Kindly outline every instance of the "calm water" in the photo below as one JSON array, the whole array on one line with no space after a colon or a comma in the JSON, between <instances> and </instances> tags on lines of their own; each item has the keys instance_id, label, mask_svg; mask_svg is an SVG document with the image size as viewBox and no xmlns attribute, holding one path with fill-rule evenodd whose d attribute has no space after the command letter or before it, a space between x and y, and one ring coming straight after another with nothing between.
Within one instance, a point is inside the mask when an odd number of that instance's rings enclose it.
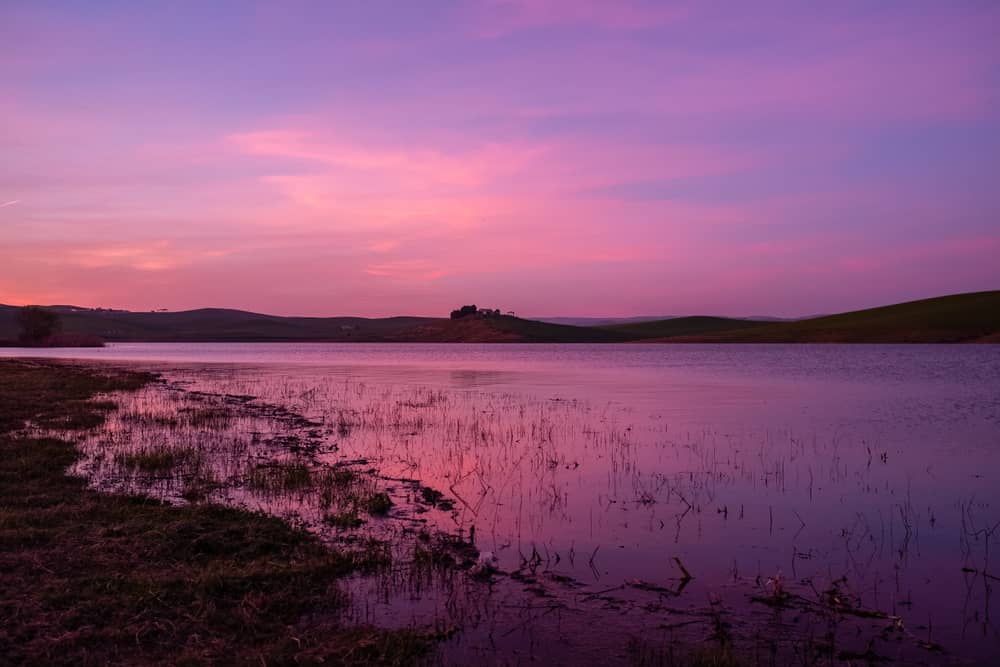
<instances>
[{"instance_id":1,"label":"calm water","mask_svg":"<svg viewBox=\"0 0 1000 667\"><path fill-rule=\"evenodd\" d=\"M703 629L691 621L692 638L707 637L713 620L723 616L738 638L797 631L819 638L823 624L803 625L802 612L761 604L786 591L811 605L829 599L843 643L863 626L878 638L873 651L891 658L946 662L963 659L986 662L1000 653L1000 630L992 612L1000 520L1000 346L780 346L221 344L116 344L103 349L44 351L47 356L140 362L163 372L178 387L219 394L249 395L321 423L319 463L362 459L377 472L398 505L385 523L417 520L404 509L411 489L392 480L415 479L446 494L455 507L420 513L419 521L444 532L467 535L474 526L477 546L504 571L528 575L525 594L507 579L475 602L435 584L357 584L365 604L358 617L386 624L457 624L464 629L445 646L445 657L518 662L532 658L583 656L597 647L625 660L637 650L621 646L623 636L656 642L679 635L677 617L705 620ZM308 503L300 499L277 506L256 505L311 525ZM232 492L219 500L254 506L246 497ZM873 620L850 609L884 613ZM675 556L694 578L685 582ZM259 438L241 446L252 454ZM155 437L126 431L127 438ZM517 594L530 602L508 603Z\"/></svg>"}]
</instances>

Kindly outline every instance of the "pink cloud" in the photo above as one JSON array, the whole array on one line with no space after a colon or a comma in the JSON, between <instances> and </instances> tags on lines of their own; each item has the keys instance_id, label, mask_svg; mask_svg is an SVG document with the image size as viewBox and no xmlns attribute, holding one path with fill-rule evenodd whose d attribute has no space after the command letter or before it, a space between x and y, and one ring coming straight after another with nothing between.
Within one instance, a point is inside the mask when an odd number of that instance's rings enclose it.
<instances>
[{"instance_id":1,"label":"pink cloud","mask_svg":"<svg viewBox=\"0 0 1000 667\"><path fill-rule=\"evenodd\" d=\"M275 189L291 206L329 215L340 226L378 226L434 220L443 225L468 225L485 215L494 215L507 206L496 194L496 182L529 169L549 150L543 145L517 144L508 145L488 144L458 153L450 153L418 147L396 147L389 149L354 142L324 138L329 135L303 131L281 130L235 134L226 139L238 153L281 160L298 159L308 164L299 169L275 163L275 169L281 172L261 177L261 182Z\"/></svg>"},{"instance_id":2,"label":"pink cloud","mask_svg":"<svg viewBox=\"0 0 1000 667\"><path fill-rule=\"evenodd\" d=\"M427 260L419 259L410 259L391 262L371 264L366 266L365 271L368 275L413 283L413 282L428 283L443 277L447 275L447 271L438 264Z\"/></svg>"},{"instance_id":3,"label":"pink cloud","mask_svg":"<svg viewBox=\"0 0 1000 667\"><path fill-rule=\"evenodd\" d=\"M240 152L251 155L299 159L362 172L374 172L381 176L388 174L398 178L462 187L481 184L488 174L512 170L525 165L547 150L544 145L520 146L487 144L458 154L450 154L438 150L416 147L380 148L329 137L306 131L290 130L277 130L233 134L226 139Z\"/></svg>"},{"instance_id":4,"label":"pink cloud","mask_svg":"<svg viewBox=\"0 0 1000 667\"><path fill-rule=\"evenodd\" d=\"M52 300L138 308L231 305L278 312L385 314L446 312L460 296L479 290L502 305L546 315L546 304L570 305L581 314L726 310L797 313L825 290L838 305L897 281L914 293L933 283L918 267L933 266L941 285L974 286L997 280L995 239L986 232L999 205L987 182L999 113L995 6L893 7L856 13L852 7L798 8L779 4L758 8L563 0L480 3L467 10L447 6L387 18L364 4L324 3L323 20L274 8L256 9L251 20L213 12L193 31L186 11L125 13L110 20L80 9L4 8L17 58L0 59L0 300ZM917 148L938 151L933 168L922 169L909 138ZM881 140L877 164L860 164Z\"/></svg>"}]
</instances>

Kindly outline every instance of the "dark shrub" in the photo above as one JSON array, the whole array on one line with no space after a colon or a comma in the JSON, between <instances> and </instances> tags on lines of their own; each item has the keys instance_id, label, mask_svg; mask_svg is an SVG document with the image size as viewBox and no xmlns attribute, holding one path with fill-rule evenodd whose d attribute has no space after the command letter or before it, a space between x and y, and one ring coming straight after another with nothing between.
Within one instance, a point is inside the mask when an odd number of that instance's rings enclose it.
<instances>
[{"instance_id":1,"label":"dark shrub","mask_svg":"<svg viewBox=\"0 0 1000 667\"><path fill-rule=\"evenodd\" d=\"M39 306L24 306L18 313L18 321L21 328L19 339L21 343L29 345L39 345L60 330L60 321L57 314Z\"/></svg>"}]
</instances>

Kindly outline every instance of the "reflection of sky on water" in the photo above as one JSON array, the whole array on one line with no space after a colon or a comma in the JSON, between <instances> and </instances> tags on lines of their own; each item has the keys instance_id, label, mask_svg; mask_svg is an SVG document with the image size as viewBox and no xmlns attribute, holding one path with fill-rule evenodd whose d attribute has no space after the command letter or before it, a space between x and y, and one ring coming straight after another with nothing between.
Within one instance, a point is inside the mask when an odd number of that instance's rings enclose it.
<instances>
[{"instance_id":1,"label":"reflection of sky on water","mask_svg":"<svg viewBox=\"0 0 1000 667\"><path fill-rule=\"evenodd\" d=\"M636 579L668 586L678 574L670 558L677 555L696 575L682 599L704 601L711 595L745 605L745 593L732 580L781 577L821 588L844 576L865 605L902 616L910 628L931 625L932 639L982 657L1000 648L983 578L962 568L995 570L995 560L986 563L986 534L975 532L1000 520L1000 497L995 478L1000 454L1000 349L992 346L564 346L122 345L91 353L98 358L164 358L153 364L192 389L257 396L329 424L351 422L349 433L334 436L338 457L369 459L385 476L413 477L460 499L455 514L433 517L444 530L477 526L480 547L496 553L505 569L515 569L534 552L545 554L552 570L599 588Z\"/></svg>"}]
</instances>

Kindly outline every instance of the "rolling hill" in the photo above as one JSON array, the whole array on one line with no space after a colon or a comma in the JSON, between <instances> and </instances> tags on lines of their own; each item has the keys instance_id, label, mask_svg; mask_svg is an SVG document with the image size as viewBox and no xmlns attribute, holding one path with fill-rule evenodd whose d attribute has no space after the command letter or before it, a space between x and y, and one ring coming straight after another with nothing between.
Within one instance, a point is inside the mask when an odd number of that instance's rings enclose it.
<instances>
[{"instance_id":1,"label":"rolling hill","mask_svg":"<svg viewBox=\"0 0 1000 667\"><path fill-rule=\"evenodd\" d=\"M309 317L281 317L227 309L204 309L176 312L138 312L82 309L69 306L53 306L60 316L63 332L98 336L107 341L165 342L318 341L354 341L373 342L396 339L415 326L428 322L434 318L398 317L375 319L348 317L313 318ZM12 339L17 336L16 307L0 305L0 339Z\"/></svg>"},{"instance_id":2,"label":"rolling hill","mask_svg":"<svg viewBox=\"0 0 1000 667\"><path fill-rule=\"evenodd\" d=\"M939 297L803 320L774 323L756 323L763 325L677 336L666 335L650 342L783 343L923 343L1000 342L1000 291L988 291Z\"/></svg>"},{"instance_id":3,"label":"rolling hill","mask_svg":"<svg viewBox=\"0 0 1000 667\"><path fill-rule=\"evenodd\" d=\"M453 320L446 318L397 317L375 319L348 317L315 318L307 317L282 317L228 309L204 309L176 312L138 312L84 309L71 306L49 306L60 315L63 332L96 336L111 342L626 342L630 337L597 329L553 324L507 316L482 319L476 317ZM17 307L0 305L0 340L17 338Z\"/></svg>"},{"instance_id":4,"label":"rolling hill","mask_svg":"<svg viewBox=\"0 0 1000 667\"><path fill-rule=\"evenodd\" d=\"M675 316L667 315L654 316L618 317L535 317L534 320L548 323L582 327L601 327L615 325L664 320L673 318Z\"/></svg>"},{"instance_id":5,"label":"rolling hill","mask_svg":"<svg viewBox=\"0 0 1000 667\"><path fill-rule=\"evenodd\" d=\"M109 342L450 342L571 343L694 343L889 343L1000 342L1000 290L953 295L809 319L779 322L704 316L681 317L598 326L574 326L507 316L459 318L395 317L374 319L351 317L282 317L228 309L205 309L177 312L137 312L83 309L70 306L51 306L60 316L64 333L98 336ZM17 338L17 307L0 305L0 340Z\"/></svg>"},{"instance_id":6,"label":"rolling hill","mask_svg":"<svg viewBox=\"0 0 1000 667\"><path fill-rule=\"evenodd\" d=\"M415 327L408 333L413 340L423 342L510 342L533 343L599 343L628 342L636 338L621 333L598 328L563 325L508 316L500 316L486 319L466 318L457 320L439 319Z\"/></svg>"},{"instance_id":7,"label":"rolling hill","mask_svg":"<svg viewBox=\"0 0 1000 667\"><path fill-rule=\"evenodd\" d=\"M758 327L769 323L760 321L706 316L690 316L651 321L612 325L601 327L603 330L620 334L632 340L640 340L710 334L718 332L741 331Z\"/></svg>"}]
</instances>

